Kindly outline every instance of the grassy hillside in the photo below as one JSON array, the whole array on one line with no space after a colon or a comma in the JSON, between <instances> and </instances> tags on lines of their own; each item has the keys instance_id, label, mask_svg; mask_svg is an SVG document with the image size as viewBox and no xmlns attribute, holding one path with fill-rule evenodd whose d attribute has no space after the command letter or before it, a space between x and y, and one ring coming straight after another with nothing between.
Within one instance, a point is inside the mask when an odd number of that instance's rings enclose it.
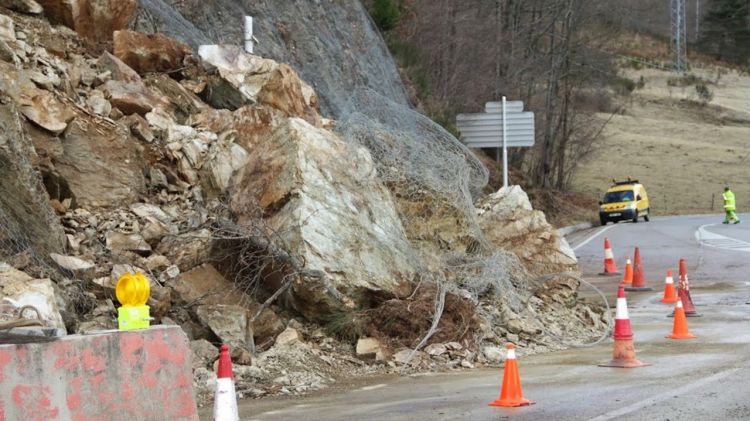
<instances>
[{"instance_id":1,"label":"grassy hillside","mask_svg":"<svg viewBox=\"0 0 750 421\"><path fill-rule=\"evenodd\" d=\"M681 86L674 73L657 70L623 70L624 76L636 81L643 77L644 87L633 92L625 104L625 112L612 117L606 129L606 138L592 155L582 163L573 181L572 190L597 196L603 193L612 178L636 177L648 187L654 214L684 214L714 212L722 212L721 193L725 184L731 185L736 194L740 211L750 211L750 76L715 66L692 69L693 80L702 80L714 97L708 104L702 104L694 84ZM600 118L611 118L608 114Z\"/></svg>"}]
</instances>

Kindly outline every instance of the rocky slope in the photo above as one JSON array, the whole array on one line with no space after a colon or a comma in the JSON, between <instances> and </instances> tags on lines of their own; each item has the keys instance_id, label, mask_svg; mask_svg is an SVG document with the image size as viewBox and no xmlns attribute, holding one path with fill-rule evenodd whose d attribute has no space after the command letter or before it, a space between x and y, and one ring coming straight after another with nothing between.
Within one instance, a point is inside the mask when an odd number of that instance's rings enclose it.
<instances>
[{"instance_id":1,"label":"rocky slope","mask_svg":"<svg viewBox=\"0 0 750 421\"><path fill-rule=\"evenodd\" d=\"M271 0L251 1L225 0L166 2L162 0L140 0L141 7L136 24L139 29L147 32L161 31L196 48L201 44L229 43L241 46L243 39L243 16L254 16L254 33L257 40L255 53L292 66L319 94L322 112L326 115L338 118L347 106L351 93L356 87L365 86L400 104L408 104L408 98L393 60L380 35L360 1L275 1Z\"/></svg>"},{"instance_id":2,"label":"rocky slope","mask_svg":"<svg viewBox=\"0 0 750 421\"><path fill-rule=\"evenodd\" d=\"M69 333L114 328L114 284L124 272L143 271L152 282L151 311L156 323L179 324L192 341L197 389L202 399L210 398L218 343L231 344L240 394L303 393L345 376L400 369L446 369L498 362L502 344L513 340L527 353L551 349L600 335L605 315L576 301L575 257L519 188L500 191L474 206L473 201L486 180L486 172L463 146L438 126L400 104L396 90L370 110L363 101L350 101L343 121L325 119L319 108L322 101L334 115L344 107L335 95L321 101L317 91L285 63L241 52L237 47L216 45L197 51L166 35L128 30L139 12L126 1L84 0L69 2L18 0L0 11L0 169L3 195L0 208L0 290L2 319L20 318L19 306L33 301L49 326L65 327ZM361 14L347 15L354 27L370 24ZM357 68L329 64L340 72L358 72ZM321 3L342 11L355 6ZM88 25L93 15L102 26ZM280 5L276 13L292 13Z\"/></svg>"}]
</instances>

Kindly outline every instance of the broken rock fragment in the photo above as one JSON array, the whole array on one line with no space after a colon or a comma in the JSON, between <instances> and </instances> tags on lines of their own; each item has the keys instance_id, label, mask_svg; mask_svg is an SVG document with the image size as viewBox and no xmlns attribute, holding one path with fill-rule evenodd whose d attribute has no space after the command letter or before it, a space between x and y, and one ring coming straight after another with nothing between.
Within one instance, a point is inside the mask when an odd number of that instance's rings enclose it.
<instances>
[{"instance_id":1,"label":"broken rock fragment","mask_svg":"<svg viewBox=\"0 0 750 421\"><path fill-rule=\"evenodd\" d=\"M31 121L41 127L56 135L62 133L66 129L68 125L75 117L75 113L55 98L53 94L45 90L39 89L30 85L23 85L19 100L20 110L23 115Z\"/></svg>"},{"instance_id":2,"label":"broken rock fragment","mask_svg":"<svg viewBox=\"0 0 750 421\"><path fill-rule=\"evenodd\" d=\"M0 6L5 7L11 10L22 13L31 14L41 14L43 11L42 7L39 3L34 0L0 0Z\"/></svg>"},{"instance_id":3,"label":"broken rock fragment","mask_svg":"<svg viewBox=\"0 0 750 421\"><path fill-rule=\"evenodd\" d=\"M95 263L73 256L68 256L55 253L51 253L50 256L60 268L71 273L74 277L81 279L89 280L93 279L95 272Z\"/></svg>"},{"instance_id":4,"label":"broken rock fragment","mask_svg":"<svg viewBox=\"0 0 750 421\"><path fill-rule=\"evenodd\" d=\"M183 59L192 54L192 50L188 45L160 33L148 34L127 30L114 31L113 47L114 55L140 74L156 72L163 72L168 73L183 68Z\"/></svg>"},{"instance_id":5,"label":"broken rock fragment","mask_svg":"<svg viewBox=\"0 0 750 421\"><path fill-rule=\"evenodd\" d=\"M45 325L59 328L64 331L65 327L57 303L60 302L55 294L53 283L50 279L34 279L26 274L11 267L4 262L0 262L0 303L14 307L14 312L18 312L24 306L29 305L34 307L39 311L39 315ZM32 311L26 311L21 315L16 313L14 317L21 316L28 318L37 319L36 314Z\"/></svg>"},{"instance_id":6,"label":"broken rock fragment","mask_svg":"<svg viewBox=\"0 0 750 421\"><path fill-rule=\"evenodd\" d=\"M125 82L140 82L141 78L138 73L118 58L110 53L105 51L100 57L97 62L99 68L105 71L109 71L113 80Z\"/></svg>"},{"instance_id":7,"label":"broken rock fragment","mask_svg":"<svg viewBox=\"0 0 750 421\"><path fill-rule=\"evenodd\" d=\"M135 82L125 82L110 80L103 85L102 88L112 105L126 115L134 114L138 114L143 116L154 109L159 107L166 108L169 104L168 99L154 92L141 83Z\"/></svg>"},{"instance_id":8,"label":"broken rock fragment","mask_svg":"<svg viewBox=\"0 0 750 421\"><path fill-rule=\"evenodd\" d=\"M151 251L151 247L140 234L126 234L118 232L111 232L106 233L106 247L110 250L117 252L132 251L141 254L149 254Z\"/></svg>"},{"instance_id":9,"label":"broken rock fragment","mask_svg":"<svg viewBox=\"0 0 750 421\"><path fill-rule=\"evenodd\" d=\"M93 43L107 42L112 39L113 32L127 27L135 16L138 5L137 0L39 0L46 17L54 24L62 24L72 29L82 37Z\"/></svg>"}]
</instances>

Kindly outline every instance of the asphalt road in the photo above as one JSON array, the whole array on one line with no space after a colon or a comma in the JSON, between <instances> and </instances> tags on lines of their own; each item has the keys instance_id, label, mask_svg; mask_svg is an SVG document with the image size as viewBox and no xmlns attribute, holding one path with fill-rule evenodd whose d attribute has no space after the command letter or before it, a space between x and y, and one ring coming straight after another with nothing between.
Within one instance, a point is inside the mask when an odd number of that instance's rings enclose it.
<instances>
[{"instance_id":1,"label":"asphalt road","mask_svg":"<svg viewBox=\"0 0 750 421\"><path fill-rule=\"evenodd\" d=\"M704 420L750 419L750 269L750 215L740 215L747 223L738 225L721 225L721 215L709 216L652 218L650 223L623 223L596 228L572 234L569 239L577 254L585 277L600 288L613 300L619 278L601 277L604 237L611 239L618 268L622 271L626 255L632 255L634 246L640 246L648 285L654 287L654 292L630 293L628 299L638 358L653 365L634 369L600 368L596 364L611 359L611 340L592 347L524 357L522 348L518 350L524 396L537 402L533 406L509 409L486 406L498 396L502 369L486 369L447 374L366 380L310 397L287 399L246 400L239 404L242 420L503 420L674 420L681 419ZM666 269L673 268L677 279L677 261L682 257L687 260L692 296L697 309L704 317L688 319L690 330L699 338L686 341L668 340L663 337L672 329L671 306L660 303ZM582 289L582 295L595 295Z\"/></svg>"}]
</instances>

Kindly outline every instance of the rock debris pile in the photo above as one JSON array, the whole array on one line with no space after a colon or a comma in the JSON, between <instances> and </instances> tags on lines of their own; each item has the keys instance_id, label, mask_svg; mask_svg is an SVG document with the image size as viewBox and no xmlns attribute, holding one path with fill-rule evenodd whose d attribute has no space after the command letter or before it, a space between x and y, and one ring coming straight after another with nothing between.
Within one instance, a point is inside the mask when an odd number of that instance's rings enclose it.
<instances>
[{"instance_id":1,"label":"rock debris pile","mask_svg":"<svg viewBox=\"0 0 750 421\"><path fill-rule=\"evenodd\" d=\"M196 388L201 403L212 399L218 343L231 345L238 393L244 396L298 394L323 387L341 377L396 371L458 369L498 363L505 341L516 342L527 352L540 352L599 336L604 328L603 310L578 303L576 276L558 274L577 270L574 254L517 186L472 202L478 187L462 191L463 208L425 188L404 196L400 163L389 166L369 143L320 114L316 92L289 66L223 45L204 46L198 51L168 36L131 31L138 2L91 0L14 0L0 3L0 283L1 318L21 317L20 306L34 304L47 324L75 333L115 328L114 284L124 272L142 271L153 283L149 305L156 323L180 325L191 341ZM481 185L483 170L479 167L458 175ZM477 165L461 147L454 145L453 159Z\"/></svg>"}]
</instances>

